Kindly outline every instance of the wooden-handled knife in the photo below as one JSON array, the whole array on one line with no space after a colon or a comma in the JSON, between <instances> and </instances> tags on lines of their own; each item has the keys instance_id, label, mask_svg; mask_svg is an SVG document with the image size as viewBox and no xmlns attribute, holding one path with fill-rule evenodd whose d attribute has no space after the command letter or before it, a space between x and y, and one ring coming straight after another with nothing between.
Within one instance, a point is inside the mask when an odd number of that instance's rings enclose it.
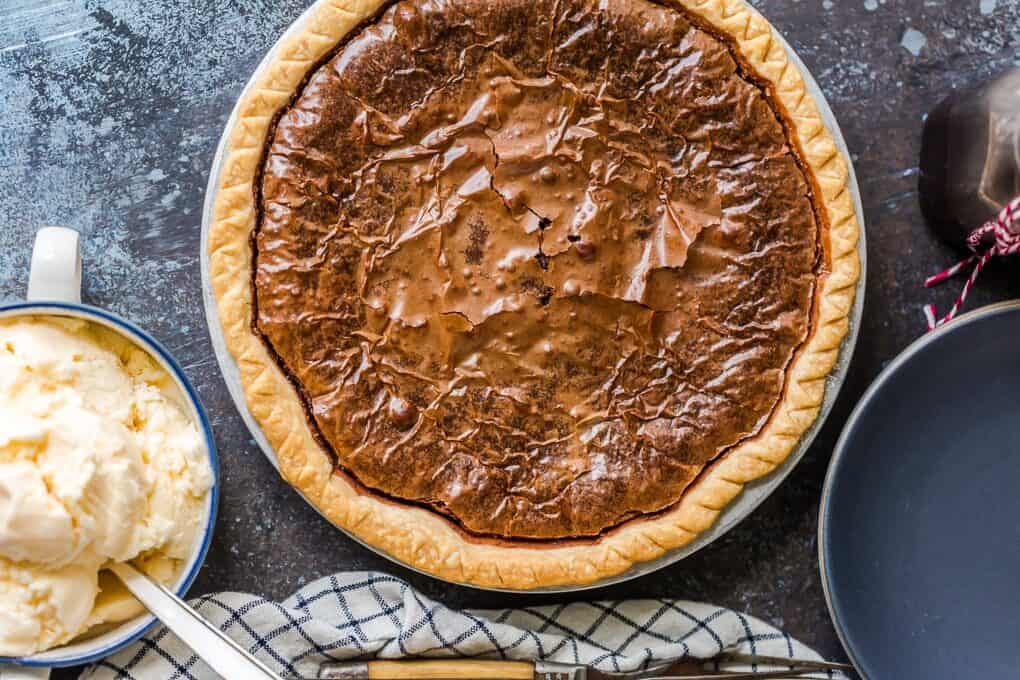
<instances>
[{"instance_id":1,"label":"wooden-handled knife","mask_svg":"<svg viewBox=\"0 0 1020 680\"><path fill-rule=\"evenodd\" d=\"M665 663L644 670L631 672L605 672L581 665L535 662L459 659L446 660L368 661L329 664L320 669L319 680L655 680L687 680L695 678L726 680L797 678L827 670L854 671L851 665L820 661L802 661L755 656L756 663L787 669L754 673L706 671L701 662Z\"/></svg>"},{"instance_id":2,"label":"wooden-handled knife","mask_svg":"<svg viewBox=\"0 0 1020 680\"><path fill-rule=\"evenodd\" d=\"M457 659L450 660L373 661L325 666L320 673L320 679L339 680L437 680L472 678L479 680L533 680L542 676L538 675L536 664L525 662ZM563 680L576 680L573 676L567 674L562 676ZM549 676L549 680L560 680L559 676Z\"/></svg>"}]
</instances>

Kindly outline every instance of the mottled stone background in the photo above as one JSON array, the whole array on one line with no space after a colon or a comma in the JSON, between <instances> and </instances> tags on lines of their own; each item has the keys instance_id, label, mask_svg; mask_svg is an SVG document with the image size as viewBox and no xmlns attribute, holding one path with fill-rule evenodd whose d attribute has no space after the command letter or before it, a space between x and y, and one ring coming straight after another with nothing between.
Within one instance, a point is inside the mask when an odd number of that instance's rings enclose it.
<instances>
[{"instance_id":1,"label":"mottled stone background","mask_svg":"<svg viewBox=\"0 0 1020 680\"><path fill-rule=\"evenodd\" d=\"M32 234L42 224L65 224L85 234L85 300L131 318L150 330L174 352L197 387L212 417L224 470L222 511L211 555L192 593L231 588L280 598L305 582L338 569L380 569L398 573L435 598L454 606L488 606L555 601L562 597L516 597L457 588L399 569L338 534L280 480L255 446L230 401L214 360L200 300L199 227L207 174L222 127L247 77L278 35L305 7L309 0L106 0L0 0L0 300L16 300L24 293ZM949 89L973 82L1019 61L1020 0L756 0L756 4L788 38L820 82L845 132L861 184L867 220L870 265L866 314L854 363L837 407L813 449L776 494L738 528L694 557L658 573L583 597L616 598L648 596L690 598L730 606L769 620L833 658L844 657L825 609L816 560L816 517L821 485L832 446L853 403L884 365L923 330L920 306L932 298L945 307L957 291L951 284L930 296L920 285L924 277L954 260L954 253L934 239L921 220L916 193L918 147L923 116ZM993 265L972 297L973 305L1020 295L1020 278Z\"/></svg>"}]
</instances>

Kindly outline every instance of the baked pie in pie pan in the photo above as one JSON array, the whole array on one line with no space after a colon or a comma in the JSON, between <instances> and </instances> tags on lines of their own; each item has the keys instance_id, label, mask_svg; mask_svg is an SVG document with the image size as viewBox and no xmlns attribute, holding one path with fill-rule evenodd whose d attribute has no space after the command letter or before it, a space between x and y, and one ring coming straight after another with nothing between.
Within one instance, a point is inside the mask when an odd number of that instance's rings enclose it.
<instances>
[{"instance_id":1,"label":"baked pie in pie pan","mask_svg":"<svg viewBox=\"0 0 1020 680\"><path fill-rule=\"evenodd\" d=\"M759 14L739 0L321 0L267 60L237 106L210 205L207 266L227 348L236 362L248 409L274 450L282 475L335 524L396 559L438 577L479 586L521 589L583 585L605 579L692 542L745 487L781 465L815 421L847 328L859 275L859 227L846 164L783 43Z\"/></svg>"}]
</instances>

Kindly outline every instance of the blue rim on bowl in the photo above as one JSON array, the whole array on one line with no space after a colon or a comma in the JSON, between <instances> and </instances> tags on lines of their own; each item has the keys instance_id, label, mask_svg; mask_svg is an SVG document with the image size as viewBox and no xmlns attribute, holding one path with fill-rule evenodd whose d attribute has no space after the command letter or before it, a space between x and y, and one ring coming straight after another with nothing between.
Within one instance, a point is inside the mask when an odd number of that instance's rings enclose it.
<instances>
[{"instance_id":1,"label":"blue rim on bowl","mask_svg":"<svg viewBox=\"0 0 1020 680\"><path fill-rule=\"evenodd\" d=\"M0 318L17 314L45 314L88 318L119 331L158 359L168 369L188 400L203 436L213 477L207 500L207 520L203 530L201 546L190 557L189 563L172 590L182 597L195 580L208 552L217 516L219 500L219 463L210 423L196 391L177 362L165 347L148 333L130 321L98 308L78 303L31 301L0 305ZM144 614L128 629L98 650L78 655L60 655L61 647L27 657L0 657L0 665L4 663L35 667L61 667L93 663L116 652L140 638L157 622L152 614ZM120 625L129 625L130 621Z\"/></svg>"}]
</instances>

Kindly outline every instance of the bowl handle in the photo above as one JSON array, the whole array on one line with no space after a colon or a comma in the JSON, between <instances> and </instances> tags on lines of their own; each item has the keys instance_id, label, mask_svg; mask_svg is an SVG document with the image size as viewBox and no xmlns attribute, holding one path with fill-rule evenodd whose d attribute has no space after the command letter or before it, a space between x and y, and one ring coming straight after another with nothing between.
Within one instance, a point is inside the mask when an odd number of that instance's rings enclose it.
<instances>
[{"instance_id":1,"label":"bowl handle","mask_svg":"<svg viewBox=\"0 0 1020 680\"><path fill-rule=\"evenodd\" d=\"M81 302L81 277L80 234L71 228L50 226L40 229L37 233L32 257L27 294L27 300L53 300L76 303ZM2 675L0 680L7 680Z\"/></svg>"}]
</instances>

